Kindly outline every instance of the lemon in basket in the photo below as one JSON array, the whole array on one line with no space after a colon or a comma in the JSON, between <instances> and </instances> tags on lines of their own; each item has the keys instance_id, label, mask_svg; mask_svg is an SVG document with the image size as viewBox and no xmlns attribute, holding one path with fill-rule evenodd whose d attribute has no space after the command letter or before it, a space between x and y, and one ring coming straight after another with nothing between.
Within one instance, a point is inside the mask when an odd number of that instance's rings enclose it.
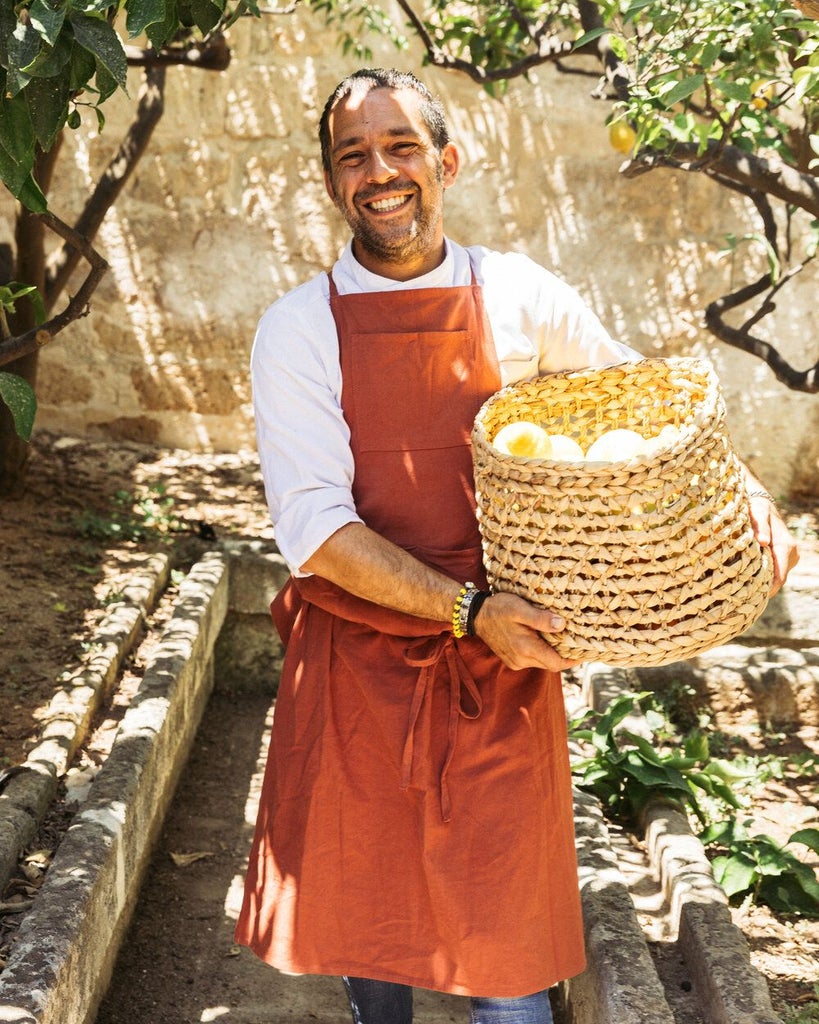
<instances>
[{"instance_id":1,"label":"lemon in basket","mask_svg":"<svg viewBox=\"0 0 819 1024\"><path fill-rule=\"evenodd\" d=\"M645 449L647 454L652 455L664 448L672 447L681 438L681 432L679 428L670 424L663 427L659 434L647 439Z\"/></svg>"},{"instance_id":2,"label":"lemon in basket","mask_svg":"<svg viewBox=\"0 0 819 1024\"><path fill-rule=\"evenodd\" d=\"M549 458L559 461L584 461L584 453L582 447L572 438L566 435L560 434L548 434L551 450Z\"/></svg>"},{"instance_id":3,"label":"lemon in basket","mask_svg":"<svg viewBox=\"0 0 819 1024\"><path fill-rule=\"evenodd\" d=\"M623 428L616 428L601 435L592 443L585 456L588 462L611 462L622 461L646 454L647 444L646 439L635 431Z\"/></svg>"},{"instance_id":4,"label":"lemon in basket","mask_svg":"<svg viewBox=\"0 0 819 1024\"><path fill-rule=\"evenodd\" d=\"M493 440L494 447L501 452L515 456L533 458L550 458L551 448L549 436L545 430L537 424L527 421L515 421L507 424L498 431Z\"/></svg>"}]
</instances>

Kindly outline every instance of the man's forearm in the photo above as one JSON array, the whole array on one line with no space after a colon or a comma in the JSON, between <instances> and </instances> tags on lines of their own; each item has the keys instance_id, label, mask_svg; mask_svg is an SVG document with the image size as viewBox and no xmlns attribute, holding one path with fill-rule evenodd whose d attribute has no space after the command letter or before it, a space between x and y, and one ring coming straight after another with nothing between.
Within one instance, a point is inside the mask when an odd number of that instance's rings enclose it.
<instances>
[{"instance_id":1,"label":"man's forearm","mask_svg":"<svg viewBox=\"0 0 819 1024\"><path fill-rule=\"evenodd\" d=\"M413 615L446 622L450 621L454 603L460 588L460 583L429 567L361 523L351 523L338 530L327 539L301 568L336 583L351 593L380 605Z\"/></svg>"},{"instance_id":2,"label":"man's forearm","mask_svg":"<svg viewBox=\"0 0 819 1024\"><path fill-rule=\"evenodd\" d=\"M386 607L432 620L450 623L461 583L429 567L360 523L351 523L336 531L302 566L303 571L314 573L327 579L355 595ZM494 596L482 605L475 624L477 634L506 665L514 670L535 667L558 672L576 664L561 657L545 640L545 636L564 628L563 620L513 594L503 593Z\"/></svg>"}]
</instances>

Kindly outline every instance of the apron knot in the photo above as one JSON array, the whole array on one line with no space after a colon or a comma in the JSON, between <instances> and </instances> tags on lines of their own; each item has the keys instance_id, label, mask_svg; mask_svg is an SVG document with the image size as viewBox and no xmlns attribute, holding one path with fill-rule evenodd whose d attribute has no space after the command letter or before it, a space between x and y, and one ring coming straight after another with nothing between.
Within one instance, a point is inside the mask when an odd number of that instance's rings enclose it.
<instances>
[{"instance_id":1,"label":"apron knot","mask_svg":"<svg viewBox=\"0 0 819 1024\"><path fill-rule=\"evenodd\" d=\"M472 720L477 719L482 712L482 696L473 676L458 649L457 642L451 633L444 633L436 637L419 639L405 647L404 657L407 664L419 669L410 709L409 722L403 749L401 767L401 789L408 789L412 781L417 745L431 757L432 749L431 727L427 729L427 735L423 737L424 723L421 714L425 701L431 700L439 668L444 665L447 671L448 703L447 740L445 754L438 781L442 820L446 822L451 821L451 802L447 777L456 747L459 721L461 717Z\"/></svg>"}]
</instances>

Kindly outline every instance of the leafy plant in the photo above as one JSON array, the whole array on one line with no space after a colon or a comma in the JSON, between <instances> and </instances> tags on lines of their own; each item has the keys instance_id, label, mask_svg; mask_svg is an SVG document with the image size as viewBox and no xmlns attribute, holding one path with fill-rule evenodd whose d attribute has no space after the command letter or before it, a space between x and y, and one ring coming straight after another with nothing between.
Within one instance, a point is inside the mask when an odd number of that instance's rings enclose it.
<instances>
[{"instance_id":1,"label":"leafy plant","mask_svg":"<svg viewBox=\"0 0 819 1024\"><path fill-rule=\"evenodd\" d=\"M700 840L708 847L716 847L721 851L711 860L715 878L730 899L740 899L750 894L755 902L765 904L777 911L819 918L819 886L812 868L801 861L789 847L802 844L819 855L819 828L807 828L796 831L783 846L765 834L750 835L743 824L730 819L709 825L700 835Z\"/></svg>"},{"instance_id":2,"label":"leafy plant","mask_svg":"<svg viewBox=\"0 0 819 1024\"><path fill-rule=\"evenodd\" d=\"M173 512L174 499L166 495L163 485L157 485L140 494L133 494L124 490L117 491L112 500L114 506L108 514L102 515L87 509L75 519L75 524L83 536L102 541L116 540L137 542L152 538L161 538L181 528L182 524Z\"/></svg>"},{"instance_id":3,"label":"leafy plant","mask_svg":"<svg viewBox=\"0 0 819 1024\"><path fill-rule=\"evenodd\" d=\"M28 0L16 5L3 0L0 9L0 177L12 194L33 212L46 212L46 198L34 176L36 149L50 150L64 126L74 129L80 127L82 106L94 111L100 131L105 126L101 106L118 88L127 92L128 55L114 23L121 12L125 14L125 33L132 39L144 34L156 52L180 42L183 36L205 38L219 28L225 28L244 12L260 13L252 0L240 0L233 8L224 0L173 0L126 0L121 4L103 0L90 4L62 3L54 6L45 0Z\"/></svg>"},{"instance_id":4,"label":"leafy plant","mask_svg":"<svg viewBox=\"0 0 819 1024\"><path fill-rule=\"evenodd\" d=\"M744 806L736 791L737 784L748 779L747 772L737 770L727 761L711 758L707 735L697 731L691 733L683 740L682 753L658 750L654 742L624 727L624 720L635 713L635 706L649 705L654 697L650 692L622 695L611 702L604 713L588 710L570 724L570 737L590 744L593 752L587 757L578 759L572 766L580 787L594 793L614 819L634 821L650 797L661 796L689 807L703 823L707 818L701 801L704 796L736 809ZM653 738L668 727L664 716L653 707L648 706L644 718Z\"/></svg>"}]
</instances>

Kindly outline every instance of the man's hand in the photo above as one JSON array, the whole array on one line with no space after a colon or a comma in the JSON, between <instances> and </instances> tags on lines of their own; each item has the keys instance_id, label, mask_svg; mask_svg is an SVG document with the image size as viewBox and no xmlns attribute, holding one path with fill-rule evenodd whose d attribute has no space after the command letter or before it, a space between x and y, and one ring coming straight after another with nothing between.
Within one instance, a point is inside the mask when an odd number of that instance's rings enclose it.
<instances>
[{"instance_id":1,"label":"man's hand","mask_svg":"<svg viewBox=\"0 0 819 1024\"><path fill-rule=\"evenodd\" d=\"M575 666L580 662L566 660L545 640L543 634L558 633L565 625L563 619L548 611L538 608L518 596L507 593L498 593L485 600L475 619L475 632L507 666L514 670L535 667L557 672Z\"/></svg>"},{"instance_id":2,"label":"man's hand","mask_svg":"<svg viewBox=\"0 0 819 1024\"><path fill-rule=\"evenodd\" d=\"M750 519L756 537L761 546L769 548L773 563L773 575L770 593L771 597L782 587L791 569L797 564L799 557L796 541L778 512L772 500L764 494L750 496Z\"/></svg>"}]
</instances>

